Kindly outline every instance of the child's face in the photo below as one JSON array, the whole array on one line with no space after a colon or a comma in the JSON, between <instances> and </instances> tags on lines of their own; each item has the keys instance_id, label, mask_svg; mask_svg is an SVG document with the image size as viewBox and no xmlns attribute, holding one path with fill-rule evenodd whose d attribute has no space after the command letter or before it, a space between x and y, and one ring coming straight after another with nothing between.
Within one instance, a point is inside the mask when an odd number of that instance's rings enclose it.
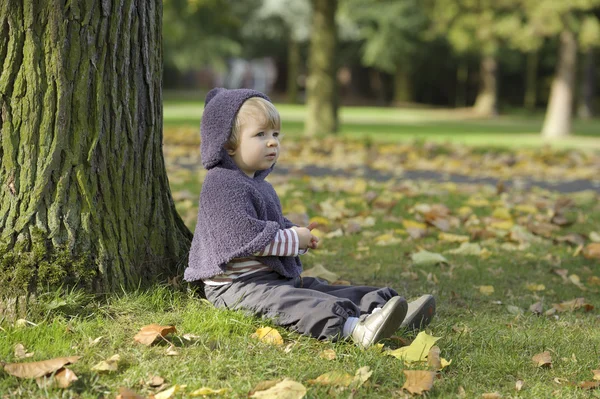
<instances>
[{"instance_id":1,"label":"child's face","mask_svg":"<svg viewBox=\"0 0 600 399\"><path fill-rule=\"evenodd\" d=\"M235 150L228 150L229 154L240 169L250 177L254 177L255 172L268 169L277 161L280 152L279 131L271 128L263 128L263 122L253 117L247 117L241 125L238 138L238 148Z\"/></svg>"}]
</instances>

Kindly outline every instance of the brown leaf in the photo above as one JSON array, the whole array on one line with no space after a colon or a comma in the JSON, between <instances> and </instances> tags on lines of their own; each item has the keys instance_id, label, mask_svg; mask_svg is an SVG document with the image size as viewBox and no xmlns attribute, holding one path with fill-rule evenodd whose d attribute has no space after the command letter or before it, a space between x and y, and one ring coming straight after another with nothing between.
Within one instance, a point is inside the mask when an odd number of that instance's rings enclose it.
<instances>
[{"instance_id":1,"label":"brown leaf","mask_svg":"<svg viewBox=\"0 0 600 399\"><path fill-rule=\"evenodd\" d=\"M579 384L579 387L583 389L588 390L596 389L600 387L600 381L586 381Z\"/></svg>"},{"instance_id":2,"label":"brown leaf","mask_svg":"<svg viewBox=\"0 0 600 399\"><path fill-rule=\"evenodd\" d=\"M22 344L18 343L20 344L15 345L14 356L18 359L28 358L33 356L35 354L33 353L29 353Z\"/></svg>"},{"instance_id":3,"label":"brown leaf","mask_svg":"<svg viewBox=\"0 0 600 399\"><path fill-rule=\"evenodd\" d=\"M419 395L423 394L423 392L431 390L436 373L431 371L419 370L402 370L406 376L406 380L402 388L413 394Z\"/></svg>"},{"instance_id":4,"label":"brown leaf","mask_svg":"<svg viewBox=\"0 0 600 399\"><path fill-rule=\"evenodd\" d=\"M593 259L600 260L600 243L589 243L583 250L583 256L588 259Z\"/></svg>"},{"instance_id":5,"label":"brown leaf","mask_svg":"<svg viewBox=\"0 0 600 399\"><path fill-rule=\"evenodd\" d=\"M163 378L159 376L153 376L148 383L149 386L154 387L158 387L164 384L165 381L164 378Z\"/></svg>"},{"instance_id":6,"label":"brown leaf","mask_svg":"<svg viewBox=\"0 0 600 399\"><path fill-rule=\"evenodd\" d=\"M486 393L482 394L482 398L485 399L499 399L502 397L500 393L494 392L492 393Z\"/></svg>"},{"instance_id":7,"label":"brown leaf","mask_svg":"<svg viewBox=\"0 0 600 399\"><path fill-rule=\"evenodd\" d=\"M439 347L437 346L432 346L429 352L427 357L428 365L435 370L438 370L442 368L442 366L441 362L440 355L441 352Z\"/></svg>"},{"instance_id":8,"label":"brown leaf","mask_svg":"<svg viewBox=\"0 0 600 399\"><path fill-rule=\"evenodd\" d=\"M544 352L534 355L532 359L535 364L539 367L550 367L552 366L552 362L551 355L549 351L544 351Z\"/></svg>"},{"instance_id":9,"label":"brown leaf","mask_svg":"<svg viewBox=\"0 0 600 399\"><path fill-rule=\"evenodd\" d=\"M66 357L56 358L48 360L36 362L16 363L5 364L4 369L8 374L21 378L38 378L56 371L60 369L66 365L74 363L81 358L78 356Z\"/></svg>"},{"instance_id":10,"label":"brown leaf","mask_svg":"<svg viewBox=\"0 0 600 399\"><path fill-rule=\"evenodd\" d=\"M515 388L517 392L521 391L524 385L524 381L522 380L517 380L515 386Z\"/></svg>"},{"instance_id":11,"label":"brown leaf","mask_svg":"<svg viewBox=\"0 0 600 399\"><path fill-rule=\"evenodd\" d=\"M581 245L585 245L586 241L586 239L583 235L575 233L571 233L566 235L558 237L555 240L558 242L563 242L577 246Z\"/></svg>"},{"instance_id":12,"label":"brown leaf","mask_svg":"<svg viewBox=\"0 0 600 399\"><path fill-rule=\"evenodd\" d=\"M588 303L586 303L584 298L577 298L572 300L563 302L559 304L553 304L553 308L560 312L565 312L567 311L572 312L581 308L582 308L586 311L590 311L594 309L594 306Z\"/></svg>"},{"instance_id":13,"label":"brown leaf","mask_svg":"<svg viewBox=\"0 0 600 399\"><path fill-rule=\"evenodd\" d=\"M529 307L529 310L533 313L539 315L543 313L542 303L540 302L536 302Z\"/></svg>"},{"instance_id":14,"label":"brown leaf","mask_svg":"<svg viewBox=\"0 0 600 399\"><path fill-rule=\"evenodd\" d=\"M124 387L120 387L119 389L119 393L116 398L117 399L146 399L146 397L139 395L135 392Z\"/></svg>"},{"instance_id":15,"label":"brown leaf","mask_svg":"<svg viewBox=\"0 0 600 399\"><path fill-rule=\"evenodd\" d=\"M150 324L152 325L143 326L138 333L134 336L134 340L137 342L148 346L155 342L158 337L164 337L169 334L177 332L175 326L163 326L156 324Z\"/></svg>"},{"instance_id":16,"label":"brown leaf","mask_svg":"<svg viewBox=\"0 0 600 399\"><path fill-rule=\"evenodd\" d=\"M314 385L320 385L341 386L346 387L350 385L353 380L353 376L347 373L340 371L332 371L327 373L326 373L319 376L315 379L308 380L307 383Z\"/></svg>"},{"instance_id":17,"label":"brown leaf","mask_svg":"<svg viewBox=\"0 0 600 399\"><path fill-rule=\"evenodd\" d=\"M73 371L67 368L60 368L55 374L51 374L41 377L36 378L37 385L41 388L50 388L54 387L63 388L68 388L74 380L75 382L78 378Z\"/></svg>"}]
</instances>

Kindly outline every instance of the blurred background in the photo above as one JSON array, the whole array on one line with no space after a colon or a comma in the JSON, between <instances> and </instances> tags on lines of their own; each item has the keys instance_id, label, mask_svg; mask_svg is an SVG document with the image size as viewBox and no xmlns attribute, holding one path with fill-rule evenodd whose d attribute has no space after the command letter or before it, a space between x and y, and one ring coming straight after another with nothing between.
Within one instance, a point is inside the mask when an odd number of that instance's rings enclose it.
<instances>
[{"instance_id":1,"label":"blurred background","mask_svg":"<svg viewBox=\"0 0 600 399\"><path fill-rule=\"evenodd\" d=\"M594 118L598 110L598 76L600 72L600 0L208 0L163 0L163 28L165 123L174 125L199 122L204 93L213 87L251 88L267 93L278 105L290 131L311 136L338 132L388 136L399 134L445 135L487 133L503 136L516 133L549 139L571 136L588 137L584 145L600 137L600 122Z\"/></svg>"}]
</instances>

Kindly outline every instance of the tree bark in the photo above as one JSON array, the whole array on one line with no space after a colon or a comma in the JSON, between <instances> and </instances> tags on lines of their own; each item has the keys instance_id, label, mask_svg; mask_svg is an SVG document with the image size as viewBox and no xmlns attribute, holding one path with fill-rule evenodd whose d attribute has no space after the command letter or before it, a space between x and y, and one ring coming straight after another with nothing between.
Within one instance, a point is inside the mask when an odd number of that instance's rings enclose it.
<instances>
[{"instance_id":1,"label":"tree bark","mask_svg":"<svg viewBox=\"0 0 600 399\"><path fill-rule=\"evenodd\" d=\"M332 133L337 131L337 84L336 80L337 66L336 59L337 37L337 30L335 20L335 15L337 7L337 0L312 0L313 9L312 30L310 39L309 70L306 87L307 118L305 124L305 135L310 136Z\"/></svg>"},{"instance_id":2,"label":"tree bark","mask_svg":"<svg viewBox=\"0 0 600 399\"><path fill-rule=\"evenodd\" d=\"M480 82L479 91L474 106L475 112L481 115L490 116L497 115L497 62L495 57L487 55L482 58L480 72Z\"/></svg>"},{"instance_id":3,"label":"tree bark","mask_svg":"<svg viewBox=\"0 0 600 399\"><path fill-rule=\"evenodd\" d=\"M412 102L412 87L409 73L404 66L398 65L395 72L394 77L394 102L396 105L409 102Z\"/></svg>"},{"instance_id":4,"label":"tree bark","mask_svg":"<svg viewBox=\"0 0 600 399\"><path fill-rule=\"evenodd\" d=\"M175 210L167 178L162 151L162 51L161 32L162 0L69 1L45 0L4 0L0 6L0 36L9 40L0 40L0 206L0 288L24 292L60 285L82 285L95 291L134 287L139 284L175 275L184 263L192 236Z\"/></svg>"},{"instance_id":5,"label":"tree bark","mask_svg":"<svg viewBox=\"0 0 600 399\"><path fill-rule=\"evenodd\" d=\"M526 58L526 84L524 100L524 105L526 109L530 110L534 110L537 102L537 72L539 60L539 56L537 51L533 52L527 53Z\"/></svg>"},{"instance_id":6,"label":"tree bark","mask_svg":"<svg viewBox=\"0 0 600 399\"><path fill-rule=\"evenodd\" d=\"M298 42L294 38L290 37L288 43L287 82L287 94L288 102L293 104L297 103L298 99L298 78L300 66L300 46Z\"/></svg>"},{"instance_id":7,"label":"tree bark","mask_svg":"<svg viewBox=\"0 0 600 399\"><path fill-rule=\"evenodd\" d=\"M571 32L566 30L561 33L560 38L559 58L555 76L552 83L550 95L545 118L542 130L542 136L549 139L564 137L570 134L573 102L573 94L575 82L576 68L577 46L575 35Z\"/></svg>"},{"instance_id":8,"label":"tree bark","mask_svg":"<svg viewBox=\"0 0 600 399\"><path fill-rule=\"evenodd\" d=\"M592 48L587 50L583 67L581 83L580 96L578 110L578 116L583 119L589 119L593 117L595 113L594 106L594 99L596 88L596 67L594 49Z\"/></svg>"}]
</instances>

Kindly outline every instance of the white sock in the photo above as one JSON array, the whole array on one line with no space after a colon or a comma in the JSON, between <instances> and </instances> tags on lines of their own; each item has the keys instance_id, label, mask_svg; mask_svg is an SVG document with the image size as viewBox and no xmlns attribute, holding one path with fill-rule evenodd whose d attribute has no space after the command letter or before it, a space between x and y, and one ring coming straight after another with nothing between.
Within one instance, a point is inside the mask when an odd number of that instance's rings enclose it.
<instances>
[{"instance_id":1,"label":"white sock","mask_svg":"<svg viewBox=\"0 0 600 399\"><path fill-rule=\"evenodd\" d=\"M373 309L371 313L372 314L374 314L382 310L382 308L381 307L377 307Z\"/></svg>"},{"instance_id":2,"label":"white sock","mask_svg":"<svg viewBox=\"0 0 600 399\"><path fill-rule=\"evenodd\" d=\"M358 324L359 318L355 317L348 317L343 327L343 335L345 338L350 336L352 333L357 324Z\"/></svg>"}]
</instances>

